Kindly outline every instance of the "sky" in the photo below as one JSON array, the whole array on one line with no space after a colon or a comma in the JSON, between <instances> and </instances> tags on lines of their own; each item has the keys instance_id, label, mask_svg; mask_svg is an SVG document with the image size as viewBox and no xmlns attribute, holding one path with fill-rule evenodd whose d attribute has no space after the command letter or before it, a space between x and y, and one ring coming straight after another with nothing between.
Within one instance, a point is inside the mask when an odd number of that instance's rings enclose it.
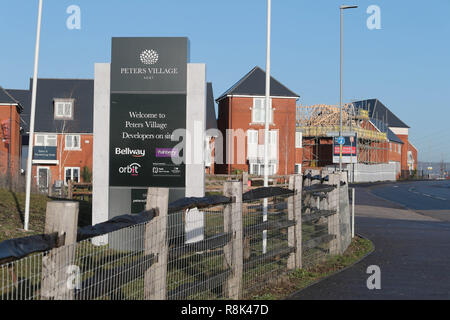
<instances>
[{"instance_id":1,"label":"sky","mask_svg":"<svg viewBox=\"0 0 450 320\"><path fill-rule=\"evenodd\" d=\"M450 87L450 0L419 1L415 0L350 0L346 2L331 0L272 0L272 16L271 75L302 97L297 104L339 104L339 5L357 4L360 8L344 11L344 102L360 99L378 98L410 127L410 140L419 150L419 161L450 161ZM207 64L207 80L213 83L214 95L218 97L255 66L265 69L266 59L266 32L267 0L44 0L39 69L39 78L94 78L94 62L110 62L112 37L173 36L187 36L190 40L190 62ZM11 89L27 89L33 72L38 0L0 0L0 86ZM380 7L381 29L368 29L367 22L373 13L367 13L368 7L373 5ZM73 4L80 8L80 29L69 29L66 22L71 15L67 10Z\"/></svg>"}]
</instances>

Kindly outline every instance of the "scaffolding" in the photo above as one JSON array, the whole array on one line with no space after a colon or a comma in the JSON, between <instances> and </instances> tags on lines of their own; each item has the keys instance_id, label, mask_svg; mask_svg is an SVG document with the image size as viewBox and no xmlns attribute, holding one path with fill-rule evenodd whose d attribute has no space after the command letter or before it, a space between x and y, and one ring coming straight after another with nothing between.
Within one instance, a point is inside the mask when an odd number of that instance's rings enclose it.
<instances>
[{"instance_id":1,"label":"scaffolding","mask_svg":"<svg viewBox=\"0 0 450 320\"><path fill-rule=\"evenodd\" d=\"M303 146L304 150L303 165L304 168L313 167L322 167L333 164L332 159L332 152L333 138L329 135L340 131L340 107L338 106L320 104L309 106L297 106L296 123L297 131L301 131L303 135ZM377 164L389 162L389 151L388 128L385 119L373 119L369 117L369 111L367 106L361 106L357 108L353 103L343 105L342 112L342 132L354 132L357 136L357 159L358 163L369 164Z\"/></svg>"}]
</instances>

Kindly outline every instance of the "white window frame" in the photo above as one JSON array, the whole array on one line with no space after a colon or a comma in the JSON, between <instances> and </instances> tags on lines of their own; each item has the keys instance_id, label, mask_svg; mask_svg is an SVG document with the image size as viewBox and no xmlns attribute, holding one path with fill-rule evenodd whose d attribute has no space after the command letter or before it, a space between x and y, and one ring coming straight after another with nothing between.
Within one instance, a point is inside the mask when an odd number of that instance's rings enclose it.
<instances>
[{"instance_id":1,"label":"white window frame","mask_svg":"<svg viewBox=\"0 0 450 320\"><path fill-rule=\"evenodd\" d=\"M250 129L248 130L247 131L247 159L252 158L257 158L258 156L258 148L259 134L258 130Z\"/></svg>"},{"instance_id":2,"label":"white window frame","mask_svg":"<svg viewBox=\"0 0 450 320\"><path fill-rule=\"evenodd\" d=\"M74 174L74 170L78 170L78 181L79 183L81 180L81 174L80 167L64 167L64 182L67 186L67 170L70 170L71 178L70 180L74 181L73 180ZM77 181L75 181L73 182L77 182Z\"/></svg>"},{"instance_id":3,"label":"white window frame","mask_svg":"<svg viewBox=\"0 0 450 320\"><path fill-rule=\"evenodd\" d=\"M296 131L295 134L295 148L302 148L302 132L300 131Z\"/></svg>"},{"instance_id":4,"label":"white window frame","mask_svg":"<svg viewBox=\"0 0 450 320\"><path fill-rule=\"evenodd\" d=\"M249 174L253 175L257 175L261 176L264 175L264 164L256 162L250 162L249 165ZM278 167L276 163L269 163L269 175L276 175L278 170ZM253 169L256 168L256 170ZM254 172L257 171L256 173ZM272 172L271 170L272 168Z\"/></svg>"},{"instance_id":5,"label":"white window frame","mask_svg":"<svg viewBox=\"0 0 450 320\"><path fill-rule=\"evenodd\" d=\"M265 102L265 98L253 98L252 117L252 123L265 123L265 109L266 107ZM272 98L270 98L270 110L271 110L269 118L269 123L273 123L273 110L274 110L272 106ZM257 113L259 109L260 111L259 117L257 117ZM258 105L261 107L257 108L257 106Z\"/></svg>"},{"instance_id":6,"label":"white window frame","mask_svg":"<svg viewBox=\"0 0 450 320\"><path fill-rule=\"evenodd\" d=\"M46 188L48 188L50 185L50 167L46 166L37 166L36 177L36 185L40 187L41 187L39 183L40 181L39 182L40 177L39 172L41 169L47 170L47 184Z\"/></svg>"},{"instance_id":7,"label":"white window frame","mask_svg":"<svg viewBox=\"0 0 450 320\"><path fill-rule=\"evenodd\" d=\"M258 130L250 129L248 130L247 131L247 143L250 144L256 144L257 146L259 139L259 134Z\"/></svg>"},{"instance_id":8,"label":"white window frame","mask_svg":"<svg viewBox=\"0 0 450 320\"><path fill-rule=\"evenodd\" d=\"M81 150L81 136L79 135L67 134L69 135L65 135L65 150ZM75 136L78 140L78 146L75 147L74 148L73 143ZM70 145L72 146L68 146L68 138L72 139L71 140Z\"/></svg>"},{"instance_id":9,"label":"white window frame","mask_svg":"<svg viewBox=\"0 0 450 320\"><path fill-rule=\"evenodd\" d=\"M272 145L276 146L278 143L278 130L270 130L269 133L269 144Z\"/></svg>"},{"instance_id":10,"label":"white window frame","mask_svg":"<svg viewBox=\"0 0 450 320\"><path fill-rule=\"evenodd\" d=\"M53 134L35 134L35 146L52 147L57 147L57 135ZM45 140L42 142L38 142L39 138L43 138ZM53 144L51 140L55 140Z\"/></svg>"},{"instance_id":11,"label":"white window frame","mask_svg":"<svg viewBox=\"0 0 450 320\"><path fill-rule=\"evenodd\" d=\"M57 120L73 120L74 110L74 99L59 99L55 98L54 101L54 119Z\"/></svg>"}]
</instances>

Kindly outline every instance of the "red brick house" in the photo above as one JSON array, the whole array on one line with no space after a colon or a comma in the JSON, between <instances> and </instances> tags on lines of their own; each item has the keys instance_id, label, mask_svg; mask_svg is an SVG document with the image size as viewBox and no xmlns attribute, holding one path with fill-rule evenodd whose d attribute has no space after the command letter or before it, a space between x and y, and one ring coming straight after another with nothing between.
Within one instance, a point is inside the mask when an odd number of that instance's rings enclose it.
<instances>
[{"instance_id":1,"label":"red brick house","mask_svg":"<svg viewBox=\"0 0 450 320\"><path fill-rule=\"evenodd\" d=\"M1 87L0 88L0 180L7 176L14 177L18 175L20 171L21 144L20 131L20 115L23 110L21 103L14 98L10 93Z\"/></svg>"},{"instance_id":2,"label":"red brick house","mask_svg":"<svg viewBox=\"0 0 450 320\"><path fill-rule=\"evenodd\" d=\"M216 173L227 174L237 171L246 171L250 174L262 175L264 171L264 143L265 121L265 73L260 67L255 67L216 100L218 104L218 126L223 138L222 146L218 145L216 139ZM269 147L269 174L293 174L296 170L296 163L301 164L295 156L302 156L302 151L296 152L296 105L299 95L293 92L271 76L271 103ZM217 155L217 150L222 147L222 160ZM297 146L301 149L301 133L298 140Z\"/></svg>"},{"instance_id":3,"label":"red brick house","mask_svg":"<svg viewBox=\"0 0 450 320\"><path fill-rule=\"evenodd\" d=\"M92 173L93 137L93 90L94 84L93 80L63 79L38 79L35 119L35 128L32 175L33 181L43 192L59 182L66 184L70 180L77 182L83 182L82 174L83 168L87 167ZM22 103L24 110L22 117L23 133L22 142L23 146L22 159L22 168L26 170L26 160L28 153L29 122L31 105L30 101L31 89L22 94L24 90L7 90L13 94L17 94ZM30 80L30 89L32 86L32 80Z\"/></svg>"}]
</instances>

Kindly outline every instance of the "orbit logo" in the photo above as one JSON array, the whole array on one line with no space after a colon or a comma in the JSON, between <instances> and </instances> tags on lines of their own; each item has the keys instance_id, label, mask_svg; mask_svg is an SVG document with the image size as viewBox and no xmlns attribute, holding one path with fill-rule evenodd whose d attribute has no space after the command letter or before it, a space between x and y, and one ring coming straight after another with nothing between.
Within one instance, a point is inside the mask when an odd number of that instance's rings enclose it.
<instances>
[{"instance_id":1,"label":"orbit logo","mask_svg":"<svg viewBox=\"0 0 450 320\"><path fill-rule=\"evenodd\" d=\"M133 176L138 176L141 167L142 166L137 163L133 163L125 167L119 167L119 173L122 174L127 174Z\"/></svg>"}]
</instances>

